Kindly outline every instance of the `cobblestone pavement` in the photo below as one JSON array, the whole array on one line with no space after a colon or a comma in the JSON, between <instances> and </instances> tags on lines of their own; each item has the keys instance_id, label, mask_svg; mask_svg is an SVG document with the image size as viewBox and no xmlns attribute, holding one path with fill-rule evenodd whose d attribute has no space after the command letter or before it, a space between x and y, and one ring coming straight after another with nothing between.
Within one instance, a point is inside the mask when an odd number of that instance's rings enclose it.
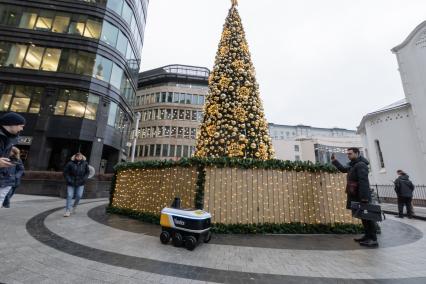
<instances>
[{"instance_id":1,"label":"cobblestone pavement","mask_svg":"<svg viewBox=\"0 0 426 284\"><path fill-rule=\"evenodd\" d=\"M107 203L107 199L84 200L75 214L68 218L63 217L64 199L16 195L12 201L12 209L0 209L0 283L209 283L422 283L426 283L426 259L424 255L426 248L426 222L420 220L398 219L391 216L382 224L381 248L377 249L361 249L350 239L354 236L287 236L218 236L209 244L202 244L192 252L169 245L161 245L158 236L158 227L142 224L126 218L115 218L104 213L103 206Z\"/></svg>"}]
</instances>

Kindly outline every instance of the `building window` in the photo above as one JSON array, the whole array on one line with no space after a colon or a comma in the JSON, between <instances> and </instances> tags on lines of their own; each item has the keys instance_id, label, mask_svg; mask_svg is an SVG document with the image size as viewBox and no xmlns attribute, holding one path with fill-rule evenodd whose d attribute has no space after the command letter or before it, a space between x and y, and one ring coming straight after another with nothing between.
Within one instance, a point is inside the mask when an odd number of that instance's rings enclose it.
<instances>
[{"instance_id":1,"label":"building window","mask_svg":"<svg viewBox=\"0 0 426 284\"><path fill-rule=\"evenodd\" d=\"M135 97L135 93L132 88L130 81L124 73L122 69L116 65L110 60L102 56L91 53L66 49L45 48L32 44L28 46L24 45L10 43L0 42L0 65L2 66L32 69L38 70L68 72L83 75L92 76L96 78L107 82L119 89L122 96L132 103ZM112 79L111 73L114 75Z\"/></svg>"},{"instance_id":2,"label":"building window","mask_svg":"<svg viewBox=\"0 0 426 284\"><path fill-rule=\"evenodd\" d=\"M156 157L160 157L161 155L161 144L156 144L155 158Z\"/></svg>"},{"instance_id":3,"label":"building window","mask_svg":"<svg viewBox=\"0 0 426 284\"><path fill-rule=\"evenodd\" d=\"M99 103L99 97L95 95L86 92L75 90L62 89L59 92L54 114L57 115L62 115L88 119L95 120ZM112 103L110 109L110 114L108 120L108 125L114 126L117 109L117 105L114 103Z\"/></svg>"},{"instance_id":4,"label":"building window","mask_svg":"<svg viewBox=\"0 0 426 284\"><path fill-rule=\"evenodd\" d=\"M299 152L299 145L294 145L294 150L295 152Z\"/></svg>"},{"instance_id":5,"label":"building window","mask_svg":"<svg viewBox=\"0 0 426 284\"><path fill-rule=\"evenodd\" d=\"M55 17L53 24L52 31L52 32L61 33L65 33L67 32L70 21L70 16L68 15L62 14L57 14Z\"/></svg>"},{"instance_id":6,"label":"building window","mask_svg":"<svg viewBox=\"0 0 426 284\"><path fill-rule=\"evenodd\" d=\"M44 88L30 86L14 85L7 85L1 95L0 104L0 111L28 112L29 113L39 113L40 109L40 104L42 95L44 91Z\"/></svg>"},{"instance_id":7,"label":"building window","mask_svg":"<svg viewBox=\"0 0 426 284\"><path fill-rule=\"evenodd\" d=\"M300 161L300 156L298 155L296 155L295 158L296 161Z\"/></svg>"},{"instance_id":8,"label":"building window","mask_svg":"<svg viewBox=\"0 0 426 284\"><path fill-rule=\"evenodd\" d=\"M182 156L185 157L189 157L189 147L188 145L184 145L183 148L183 152Z\"/></svg>"},{"instance_id":9,"label":"building window","mask_svg":"<svg viewBox=\"0 0 426 284\"><path fill-rule=\"evenodd\" d=\"M385 165L382 152L380 145L380 144L379 140L375 140L375 144L377 153L378 154L379 164L380 168L385 168Z\"/></svg>"},{"instance_id":10,"label":"building window","mask_svg":"<svg viewBox=\"0 0 426 284\"><path fill-rule=\"evenodd\" d=\"M178 157L182 157L182 145L177 145L176 148L176 155L174 156Z\"/></svg>"},{"instance_id":11,"label":"building window","mask_svg":"<svg viewBox=\"0 0 426 284\"><path fill-rule=\"evenodd\" d=\"M163 144L162 149L162 155L163 157L167 157L168 155L169 145L167 144Z\"/></svg>"},{"instance_id":12,"label":"building window","mask_svg":"<svg viewBox=\"0 0 426 284\"><path fill-rule=\"evenodd\" d=\"M170 157L175 157L175 145L170 145L169 156Z\"/></svg>"}]
</instances>

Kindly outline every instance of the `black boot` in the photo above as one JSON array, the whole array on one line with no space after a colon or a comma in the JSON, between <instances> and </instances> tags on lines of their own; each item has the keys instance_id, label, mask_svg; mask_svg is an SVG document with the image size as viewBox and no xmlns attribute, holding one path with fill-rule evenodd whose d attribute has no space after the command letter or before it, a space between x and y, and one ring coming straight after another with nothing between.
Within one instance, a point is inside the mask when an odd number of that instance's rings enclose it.
<instances>
[{"instance_id":1,"label":"black boot","mask_svg":"<svg viewBox=\"0 0 426 284\"><path fill-rule=\"evenodd\" d=\"M369 238L365 235L360 238L354 238L354 241L357 242L362 242L367 240Z\"/></svg>"},{"instance_id":2,"label":"black boot","mask_svg":"<svg viewBox=\"0 0 426 284\"><path fill-rule=\"evenodd\" d=\"M362 246L371 247L369 248L374 248L378 247L379 244L378 244L377 240L368 239L368 240L363 241L359 243Z\"/></svg>"}]
</instances>

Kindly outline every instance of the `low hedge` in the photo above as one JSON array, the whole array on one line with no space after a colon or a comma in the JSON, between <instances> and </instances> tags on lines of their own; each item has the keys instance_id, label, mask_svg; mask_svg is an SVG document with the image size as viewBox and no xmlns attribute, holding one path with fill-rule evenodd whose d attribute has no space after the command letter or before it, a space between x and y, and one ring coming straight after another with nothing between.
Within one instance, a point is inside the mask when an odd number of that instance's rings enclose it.
<instances>
[{"instance_id":1,"label":"low hedge","mask_svg":"<svg viewBox=\"0 0 426 284\"><path fill-rule=\"evenodd\" d=\"M272 224L274 223L266 223L262 224L212 224L211 232L219 234L359 234L364 232L362 225L344 224L336 223L338 224L316 224L294 223ZM124 209L110 206L106 209L108 213L123 215L133 219L154 224L160 224L160 216L158 215L148 213L144 213L129 209Z\"/></svg>"},{"instance_id":2,"label":"low hedge","mask_svg":"<svg viewBox=\"0 0 426 284\"><path fill-rule=\"evenodd\" d=\"M288 161L273 159L264 161L255 159L245 159L224 157L220 158L201 158L193 157L191 158L183 158L177 161L165 160L143 161L132 163L121 163L115 166L115 171L120 171L130 169L160 169L180 166L181 167L197 167L201 166L204 167L209 166L221 168L228 167L234 168L251 169L255 168L264 169L272 169L292 171L301 172L306 171L315 173L320 172L337 173L338 171L332 164L324 164L301 161Z\"/></svg>"}]
</instances>

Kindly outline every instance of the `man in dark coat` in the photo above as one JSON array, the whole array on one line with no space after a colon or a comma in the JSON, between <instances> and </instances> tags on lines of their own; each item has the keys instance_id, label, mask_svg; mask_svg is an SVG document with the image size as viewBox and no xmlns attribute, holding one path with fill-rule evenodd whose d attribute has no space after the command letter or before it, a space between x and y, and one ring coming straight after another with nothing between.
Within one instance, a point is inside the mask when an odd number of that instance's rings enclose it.
<instances>
[{"instance_id":1,"label":"man in dark coat","mask_svg":"<svg viewBox=\"0 0 426 284\"><path fill-rule=\"evenodd\" d=\"M15 168L15 164L11 162L9 158L12 147L16 144L18 139L18 135L23 129L26 123L25 118L20 115L16 113L11 112L5 114L0 117L0 207L3 203L5 198L11 189L15 184L15 176L12 172L12 169Z\"/></svg>"},{"instance_id":2,"label":"man in dark coat","mask_svg":"<svg viewBox=\"0 0 426 284\"><path fill-rule=\"evenodd\" d=\"M86 157L81 153L77 153L71 157L71 161L67 163L64 169L64 175L67 185L67 190L66 211L63 217L69 217L71 214L71 209L75 214L75 210L83 194L84 189L84 185L88 178L89 174L89 166L86 161ZM72 199L75 194L75 200L73 206L71 207Z\"/></svg>"},{"instance_id":3,"label":"man in dark coat","mask_svg":"<svg viewBox=\"0 0 426 284\"><path fill-rule=\"evenodd\" d=\"M346 208L349 209L352 201L356 202L369 203L371 202L371 194L368 176L369 170L368 166L369 162L365 158L361 156L358 148L347 148L347 154L350 161L348 165L344 166L332 155L331 159L334 166L340 171L347 174L347 183L346 187L347 199L347 204ZM376 224L374 221L361 219L364 227L365 233L363 237L355 239L361 245L371 247L377 247L378 245L376 231Z\"/></svg>"},{"instance_id":4,"label":"man in dark coat","mask_svg":"<svg viewBox=\"0 0 426 284\"><path fill-rule=\"evenodd\" d=\"M413 184L409 179L409 177L402 169L397 171L398 178L394 181L395 187L395 191L397 195L398 201L398 209L399 213L398 217L403 219L403 210L405 204L407 213L408 218L412 218L414 213L412 204L413 192L415 188Z\"/></svg>"}]
</instances>

